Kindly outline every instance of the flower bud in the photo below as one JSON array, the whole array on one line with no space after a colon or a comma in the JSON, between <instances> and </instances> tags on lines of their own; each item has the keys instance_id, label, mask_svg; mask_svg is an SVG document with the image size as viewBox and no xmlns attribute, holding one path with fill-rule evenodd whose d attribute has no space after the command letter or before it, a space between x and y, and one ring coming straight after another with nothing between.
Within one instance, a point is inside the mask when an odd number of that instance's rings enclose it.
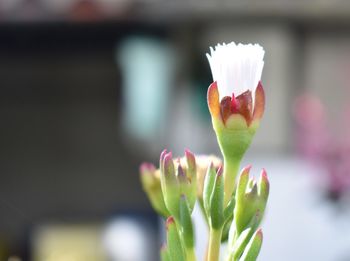
<instances>
[{"instance_id":1,"label":"flower bud","mask_svg":"<svg viewBox=\"0 0 350 261\"><path fill-rule=\"evenodd\" d=\"M238 181L236 193L236 204L234 212L235 229L237 234L240 235L246 228L251 227L255 229L258 227L262 219L264 213L269 192L269 184L265 170L263 170L260 176L258 184L254 179L249 177L250 165L242 170Z\"/></svg>"},{"instance_id":2,"label":"flower bud","mask_svg":"<svg viewBox=\"0 0 350 261\"><path fill-rule=\"evenodd\" d=\"M196 199L197 183L197 170L196 161L195 157L193 153L186 149L185 152L185 157L183 157L177 162L178 166L178 172L177 174L178 178L182 177L182 181L180 182L181 190L182 194L186 195L186 196L191 213L193 209L195 204Z\"/></svg>"},{"instance_id":3,"label":"flower bud","mask_svg":"<svg viewBox=\"0 0 350 261\"><path fill-rule=\"evenodd\" d=\"M208 169L211 163L214 171L215 173L222 165L222 160L217 157L213 155L208 155L210 156L204 155L198 155L200 156L196 156L196 160L197 180L197 197L201 203L202 205L203 199L203 193L206 175Z\"/></svg>"},{"instance_id":4,"label":"flower bud","mask_svg":"<svg viewBox=\"0 0 350 261\"><path fill-rule=\"evenodd\" d=\"M167 153L162 153L160 158L161 170L160 176L161 182L161 187L164 198L165 204L171 215L175 216L177 218L179 215L179 200L181 192L178 180L175 174L175 169L173 160L171 152Z\"/></svg>"},{"instance_id":5,"label":"flower bud","mask_svg":"<svg viewBox=\"0 0 350 261\"><path fill-rule=\"evenodd\" d=\"M170 213L178 220L180 214L179 211L180 196L185 195L187 200L190 213L192 213L196 200L196 183L197 179L196 174L196 165L195 156L187 149L185 153L185 157L173 160L171 152L164 150L161 154L160 158L161 180L161 186L164 198L165 204Z\"/></svg>"},{"instance_id":6,"label":"flower bud","mask_svg":"<svg viewBox=\"0 0 350 261\"><path fill-rule=\"evenodd\" d=\"M152 206L158 213L164 217L168 217L169 213L165 205L163 196L161 188L160 175L160 171L156 169L154 165L150 163L143 163L140 167L140 176L142 185L144 190L150 201Z\"/></svg>"}]
</instances>

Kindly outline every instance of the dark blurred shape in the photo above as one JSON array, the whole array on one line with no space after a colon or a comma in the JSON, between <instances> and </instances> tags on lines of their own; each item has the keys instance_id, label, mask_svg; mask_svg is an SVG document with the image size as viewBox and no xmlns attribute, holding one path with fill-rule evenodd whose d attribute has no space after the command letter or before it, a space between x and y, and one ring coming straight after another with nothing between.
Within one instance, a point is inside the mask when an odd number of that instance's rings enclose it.
<instances>
[{"instance_id":1,"label":"dark blurred shape","mask_svg":"<svg viewBox=\"0 0 350 261\"><path fill-rule=\"evenodd\" d=\"M22 261L22 259L17 256L12 256L8 258L8 261Z\"/></svg>"},{"instance_id":2,"label":"dark blurred shape","mask_svg":"<svg viewBox=\"0 0 350 261\"><path fill-rule=\"evenodd\" d=\"M70 15L71 19L75 21L89 21L89 22L93 21L97 21L102 15L101 11L97 2L89 0L80 0L72 7Z\"/></svg>"},{"instance_id":3,"label":"dark blurred shape","mask_svg":"<svg viewBox=\"0 0 350 261\"><path fill-rule=\"evenodd\" d=\"M138 175L138 166L142 159L138 152L126 147L121 134L120 114L122 106L121 99L121 77L114 59L115 45L125 36L135 31L142 31L151 35L158 30L151 30L142 25L133 25L107 24L103 26L94 25L48 24L23 24L0 27L0 78L2 83L0 90L0 116L2 123L0 134L1 139L0 162L0 234L8 247L9 253L18 255L25 260L30 260L30 250L29 239L33 226L50 221L79 222L94 220L104 221L115 211L131 210L148 211L149 205L142 191Z\"/></svg>"}]
</instances>

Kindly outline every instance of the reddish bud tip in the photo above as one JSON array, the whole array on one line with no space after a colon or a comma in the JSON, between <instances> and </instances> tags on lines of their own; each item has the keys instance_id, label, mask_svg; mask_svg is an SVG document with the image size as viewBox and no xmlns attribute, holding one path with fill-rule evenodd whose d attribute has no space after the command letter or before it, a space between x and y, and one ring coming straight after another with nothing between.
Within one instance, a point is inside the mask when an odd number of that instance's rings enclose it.
<instances>
[{"instance_id":1,"label":"reddish bud tip","mask_svg":"<svg viewBox=\"0 0 350 261\"><path fill-rule=\"evenodd\" d=\"M170 175L174 174L174 164L172 158L172 153L170 152L168 153L164 156L163 163L163 170L166 174L170 174Z\"/></svg>"},{"instance_id":2,"label":"reddish bud tip","mask_svg":"<svg viewBox=\"0 0 350 261\"><path fill-rule=\"evenodd\" d=\"M223 175L223 172L217 172L217 176L216 174L217 179L221 179Z\"/></svg>"},{"instance_id":3,"label":"reddish bud tip","mask_svg":"<svg viewBox=\"0 0 350 261\"><path fill-rule=\"evenodd\" d=\"M221 176L223 173L223 166L222 165L220 166L219 167L217 171L217 176Z\"/></svg>"},{"instance_id":4,"label":"reddish bud tip","mask_svg":"<svg viewBox=\"0 0 350 261\"><path fill-rule=\"evenodd\" d=\"M186 148L185 151L185 156L188 157L194 157L194 155L190 150Z\"/></svg>"},{"instance_id":5,"label":"reddish bud tip","mask_svg":"<svg viewBox=\"0 0 350 261\"><path fill-rule=\"evenodd\" d=\"M268 182L268 178L266 170L263 168L261 172L261 175L262 179L267 180Z\"/></svg>"},{"instance_id":6,"label":"reddish bud tip","mask_svg":"<svg viewBox=\"0 0 350 261\"><path fill-rule=\"evenodd\" d=\"M263 168L260 175L260 182L264 183L266 187L267 186L268 188L269 184L269 181L266 170Z\"/></svg>"},{"instance_id":7,"label":"reddish bud tip","mask_svg":"<svg viewBox=\"0 0 350 261\"><path fill-rule=\"evenodd\" d=\"M167 153L167 149L165 149L161 152L160 157L160 162L162 162L163 161L165 156Z\"/></svg>"},{"instance_id":8,"label":"reddish bud tip","mask_svg":"<svg viewBox=\"0 0 350 261\"><path fill-rule=\"evenodd\" d=\"M171 226L175 224L175 220L173 216L171 216L167 218L166 223L166 229L169 230L170 226Z\"/></svg>"},{"instance_id":9,"label":"reddish bud tip","mask_svg":"<svg viewBox=\"0 0 350 261\"><path fill-rule=\"evenodd\" d=\"M269 192L269 188L270 186L266 171L264 170L266 169L262 169L260 176L259 186L260 188L260 194L267 199Z\"/></svg>"},{"instance_id":10,"label":"reddish bud tip","mask_svg":"<svg viewBox=\"0 0 350 261\"><path fill-rule=\"evenodd\" d=\"M185 149L185 156L187 160L188 164L192 165L189 167L195 167L196 163L194 154L189 150L187 149Z\"/></svg>"},{"instance_id":11,"label":"reddish bud tip","mask_svg":"<svg viewBox=\"0 0 350 261\"><path fill-rule=\"evenodd\" d=\"M263 238L263 233L261 228L259 228L256 233L256 237L260 239L262 242Z\"/></svg>"},{"instance_id":12,"label":"reddish bud tip","mask_svg":"<svg viewBox=\"0 0 350 261\"><path fill-rule=\"evenodd\" d=\"M241 174L242 175L248 175L249 176L250 171L252 167L252 165L250 164L248 165L242 169Z\"/></svg>"},{"instance_id":13,"label":"reddish bud tip","mask_svg":"<svg viewBox=\"0 0 350 261\"><path fill-rule=\"evenodd\" d=\"M141 174L145 174L156 171L156 168L152 163L144 162L140 165L139 170Z\"/></svg>"}]
</instances>

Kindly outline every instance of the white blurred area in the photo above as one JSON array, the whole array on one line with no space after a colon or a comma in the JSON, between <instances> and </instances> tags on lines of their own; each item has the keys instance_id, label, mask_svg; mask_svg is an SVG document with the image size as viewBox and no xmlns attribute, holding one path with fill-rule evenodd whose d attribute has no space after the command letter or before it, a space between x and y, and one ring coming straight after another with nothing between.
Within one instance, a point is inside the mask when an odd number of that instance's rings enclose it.
<instances>
[{"instance_id":1,"label":"white blurred area","mask_svg":"<svg viewBox=\"0 0 350 261\"><path fill-rule=\"evenodd\" d=\"M113 261L143 261L148 260L150 261L156 259L156 257L152 251L154 242L156 242L156 236L152 230L147 227L147 225L136 222L131 219L121 217L116 219L112 221L105 227L103 237L103 242L104 248L108 256L108 260Z\"/></svg>"},{"instance_id":2,"label":"white blurred area","mask_svg":"<svg viewBox=\"0 0 350 261\"><path fill-rule=\"evenodd\" d=\"M263 167L267 169L269 178L271 185L270 195L265 219L262 225L264 236L264 242L259 260L263 261L278 260L290 261L303 260L342 261L350 260L350 235L349 210L346 212L341 212L332 204L323 202L321 191L314 179L320 174L320 170L301 160L296 158L283 157L279 158L263 157L252 161L254 166L252 171L256 172Z\"/></svg>"}]
</instances>

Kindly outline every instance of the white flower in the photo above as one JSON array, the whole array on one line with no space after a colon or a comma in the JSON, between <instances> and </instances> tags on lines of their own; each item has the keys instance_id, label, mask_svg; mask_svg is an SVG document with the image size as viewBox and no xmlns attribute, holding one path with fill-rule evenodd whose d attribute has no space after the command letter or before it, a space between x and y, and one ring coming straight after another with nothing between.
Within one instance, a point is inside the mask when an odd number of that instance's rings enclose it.
<instances>
[{"instance_id":1,"label":"white flower","mask_svg":"<svg viewBox=\"0 0 350 261\"><path fill-rule=\"evenodd\" d=\"M217 82L218 89L220 97L220 101L224 96L232 96L232 93L236 97L248 90L252 92L253 106L254 106L255 91L260 80L264 64L263 58L265 53L263 47L258 44L243 44L239 43L237 46L234 42L227 44L219 44L214 48L210 47L210 54L207 54L211 69L213 80Z\"/></svg>"}]
</instances>

